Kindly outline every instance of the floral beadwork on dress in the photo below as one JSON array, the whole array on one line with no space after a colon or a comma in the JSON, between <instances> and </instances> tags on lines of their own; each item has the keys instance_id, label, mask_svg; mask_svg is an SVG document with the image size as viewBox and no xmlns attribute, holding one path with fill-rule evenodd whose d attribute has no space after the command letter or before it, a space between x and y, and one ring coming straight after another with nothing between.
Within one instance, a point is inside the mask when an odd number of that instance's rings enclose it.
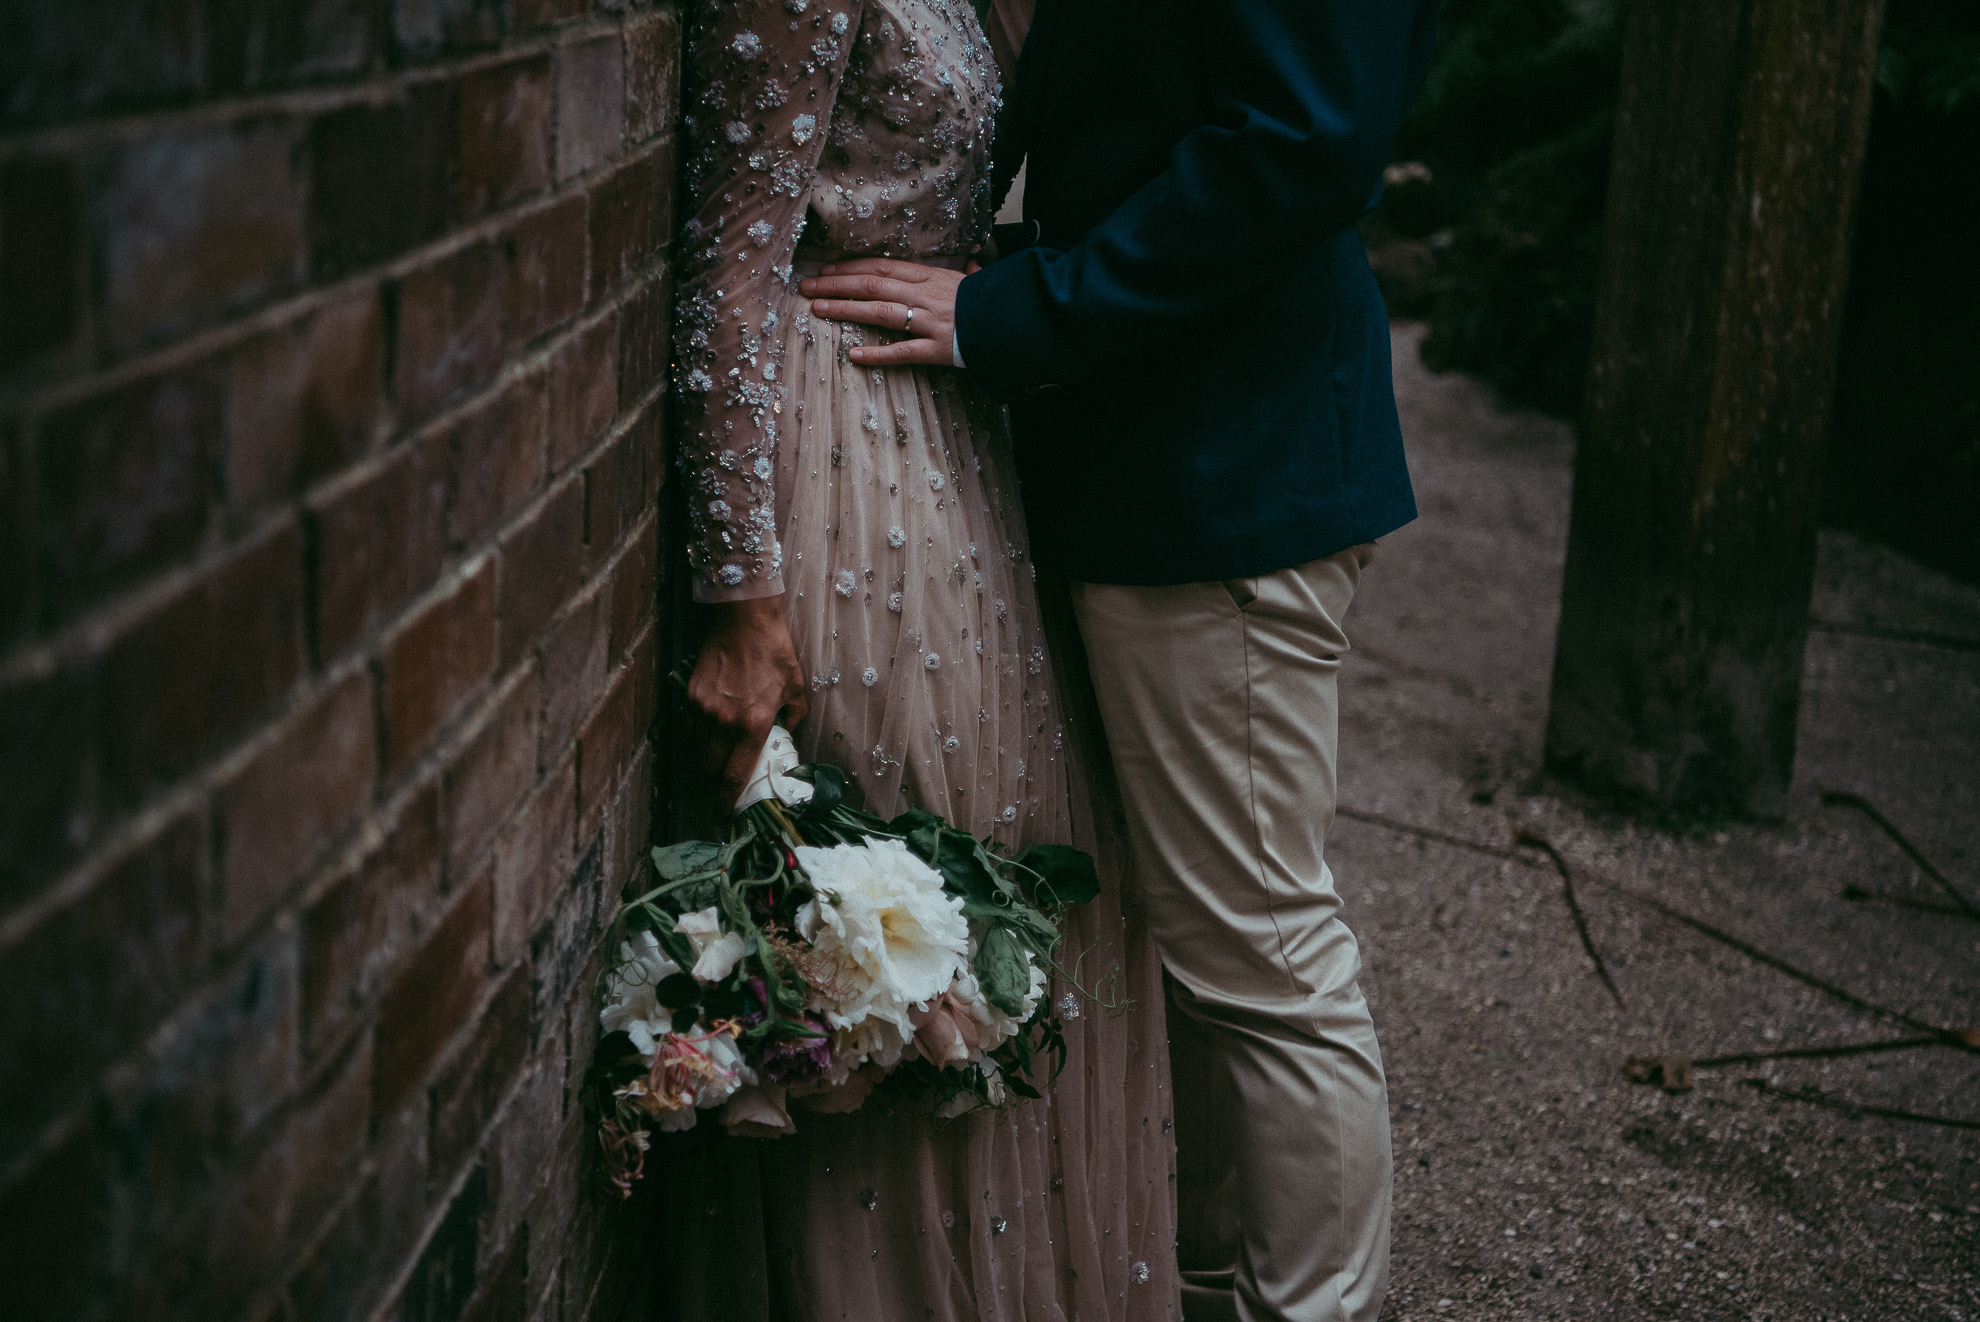
<instances>
[{"instance_id":1,"label":"floral beadwork on dress","mask_svg":"<svg viewBox=\"0 0 1980 1322\"><path fill-rule=\"evenodd\" d=\"M687 179L692 211L683 227L672 373L688 434L682 458L691 522L689 556L701 600L734 600L781 592L784 572L771 477L780 424L788 425L782 372L789 330L777 311L794 278L792 264L801 237L825 253L918 259L967 257L982 245L994 210L989 148L1001 90L990 47L967 0L703 0L694 7L687 53Z\"/></svg>"}]
</instances>

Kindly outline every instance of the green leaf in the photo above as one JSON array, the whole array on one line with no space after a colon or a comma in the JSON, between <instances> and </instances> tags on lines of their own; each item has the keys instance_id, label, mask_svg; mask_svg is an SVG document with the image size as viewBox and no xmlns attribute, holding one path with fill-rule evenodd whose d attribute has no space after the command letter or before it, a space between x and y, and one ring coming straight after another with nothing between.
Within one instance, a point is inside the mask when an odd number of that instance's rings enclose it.
<instances>
[{"instance_id":1,"label":"green leaf","mask_svg":"<svg viewBox=\"0 0 1980 1322\"><path fill-rule=\"evenodd\" d=\"M1039 876L1032 889L1038 902L1049 907L1086 904L1098 896L1100 888L1095 862L1090 855L1071 846L1040 844L1028 848L1016 862Z\"/></svg>"},{"instance_id":2,"label":"green leaf","mask_svg":"<svg viewBox=\"0 0 1980 1322\"><path fill-rule=\"evenodd\" d=\"M1000 924L989 928L980 940L975 962L975 972L985 998L1005 1014L1015 1016L1023 1013L1023 1002L1030 985L1030 967L1023 946L1009 928Z\"/></svg>"},{"instance_id":3,"label":"green leaf","mask_svg":"<svg viewBox=\"0 0 1980 1322\"><path fill-rule=\"evenodd\" d=\"M910 809L890 822L888 828L893 833L903 837L912 851L937 868L940 836L946 828L942 819L918 807Z\"/></svg>"},{"instance_id":4,"label":"green leaf","mask_svg":"<svg viewBox=\"0 0 1980 1322\"><path fill-rule=\"evenodd\" d=\"M657 847L652 850L652 857L658 874L666 881L674 881L713 870L718 864L723 846L707 841L686 841L671 846Z\"/></svg>"},{"instance_id":5,"label":"green leaf","mask_svg":"<svg viewBox=\"0 0 1980 1322\"><path fill-rule=\"evenodd\" d=\"M821 762L798 767L792 772L792 776L810 782L814 789L813 798L800 809L800 816L807 819L828 817L843 800L844 774L837 768Z\"/></svg>"}]
</instances>

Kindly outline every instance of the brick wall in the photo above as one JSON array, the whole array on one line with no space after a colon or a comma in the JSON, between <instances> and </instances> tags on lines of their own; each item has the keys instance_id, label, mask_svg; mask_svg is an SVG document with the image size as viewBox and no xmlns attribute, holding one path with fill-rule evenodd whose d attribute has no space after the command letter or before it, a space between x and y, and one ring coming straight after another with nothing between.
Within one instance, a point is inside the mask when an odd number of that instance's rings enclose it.
<instances>
[{"instance_id":1,"label":"brick wall","mask_svg":"<svg viewBox=\"0 0 1980 1322\"><path fill-rule=\"evenodd\" d=\"M583 1319L616 1317L636 1289L641 1209L599 1196L578 1088L595 1028L592 988L603 925L648 833L661 565L662 392L679 23L673 7L624 0L21 0L0 24L0 1311L11 1319Z\"/></svg>"}]
</instances>

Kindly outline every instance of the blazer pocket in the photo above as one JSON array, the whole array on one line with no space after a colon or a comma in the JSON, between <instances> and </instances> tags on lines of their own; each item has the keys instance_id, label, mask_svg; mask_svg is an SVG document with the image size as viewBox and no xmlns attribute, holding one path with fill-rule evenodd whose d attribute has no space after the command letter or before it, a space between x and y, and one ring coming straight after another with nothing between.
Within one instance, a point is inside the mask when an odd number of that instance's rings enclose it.
<instances>
[{"instance_id":1,"label":"blazer pocket","mask_svg":"<svg viewBox=\"0 0 1980 1322\"><path fill-rule=\"evenodd\" d=\"M1242 611L1249 607L1257 598L1255 578L1221 580L1221 585L1227 595L1238 610Z\"/></svg>"}]
</instances>

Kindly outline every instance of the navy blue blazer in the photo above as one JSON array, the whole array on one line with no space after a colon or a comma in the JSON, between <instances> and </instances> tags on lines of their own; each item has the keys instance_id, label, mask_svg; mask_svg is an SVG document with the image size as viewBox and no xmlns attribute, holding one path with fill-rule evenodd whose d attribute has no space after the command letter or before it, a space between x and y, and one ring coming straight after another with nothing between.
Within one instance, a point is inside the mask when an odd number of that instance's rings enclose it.
<instances>
[{"instance_id":1,"label":"navy blue blazer","mask_svg":"<svg viewBox=\"0 0 1980 1322\"><path fill-rule=\"evenodd\" d=\"M1438 0L1040 0L999 129L999 166L1028 160L1023 210L1038 240L962 281L958 294L957 339L973 379L1010 404L1018 469L1036 560L1075 579L1113 584L1167 584L1248 577L1307 562L1398 528L1416 514L1393 397L1386 314L1353 223L1375 200L1394 131L1428 71Z\"/></svg>"}]
</instances>

